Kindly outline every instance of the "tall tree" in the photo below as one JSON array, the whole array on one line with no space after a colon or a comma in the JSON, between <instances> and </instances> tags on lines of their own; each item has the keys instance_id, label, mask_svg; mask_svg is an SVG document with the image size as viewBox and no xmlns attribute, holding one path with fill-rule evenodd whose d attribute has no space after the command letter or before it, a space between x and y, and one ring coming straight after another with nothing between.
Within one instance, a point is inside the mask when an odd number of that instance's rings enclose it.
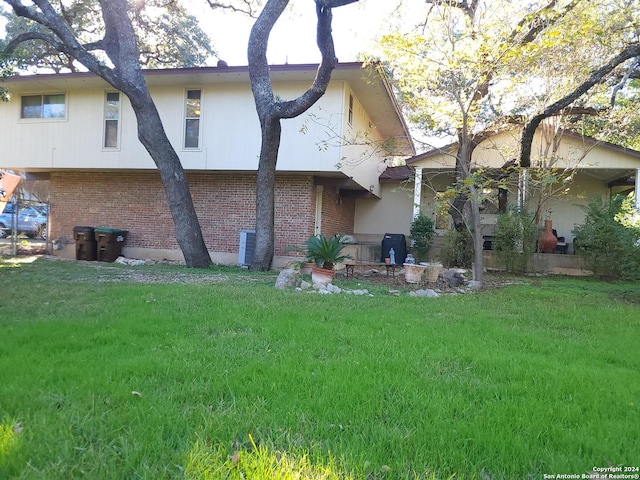
<instances>
[{"instance_id":1,"label":"tall tree","mask_svg":"<svg viewBox=\"0 0 640 480\"><path fill-rule=\"evenodd\" d=\"M289 0L268 0L251 30L248 49L249 71L252 89L261 128L261 148L256 183L256 245L251 270L268 270L271 266L274 253L274 226L275 184L276 168L281 137L281 120L295 117L305 112L324 95L330 80L332 72L337 62L332 35L332 9L355 2L359 0L315 0L315 5L317 20L317 44L322 56L322 60L313 83L308 90L295 99L287 101L279 99L274 95L269 73L269 67L266 54L269 36L275 24L289 4Z\"/></svg>"},{"instance_id":2,"label":"tall tree","mask_svg":"<svg viewBox=\"0 0 640 480\"><path fill-rule=\"evenodd\" d=\"M156 164L164 187L175 227L177 240L188 267L207 268L212 262L205 244L190 192L185 173L178 156L165 133L157 108L147 88L140 62L140 53L131 19L136 14L126 0L99 0L102 28L97 39L85 44L65 16L66 1L53 3L47 0L34 0L33 4L25 5L19 0L4 0L18 16L23 17L46 29L29 30L17 35L4 51L9 55L16 47L24 42L37 40L52 46L56 50L76 60L128 97L137 119L138 137ZM113 66L106 65L105 56Z\"/></svg>"}]
</instances>

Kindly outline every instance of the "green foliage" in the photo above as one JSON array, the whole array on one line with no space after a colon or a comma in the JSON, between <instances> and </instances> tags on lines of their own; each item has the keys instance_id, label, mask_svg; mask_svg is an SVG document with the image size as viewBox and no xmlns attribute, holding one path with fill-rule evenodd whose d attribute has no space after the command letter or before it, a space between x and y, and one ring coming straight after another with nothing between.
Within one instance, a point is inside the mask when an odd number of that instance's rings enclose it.
<instances>
[{"instance_id":1,"label":"green foliage","mask_svg":"<svg viewBox=\"0 0 640 480\"><path fill-rule=\"evenodd\" d=\"M636 280L640 279L640 224L638 218L639 214L634 209L631 197L616 196L607 202L599 198L592 199L586 208L586 216L584 224L575 228L573 232L575 237L574 247L577 253L582 254L586 260L589 268L598 276Z\"/></svg>"},{"instance_id":2,"label":"green foliage","mask_svg":"<svg viewBox=\"0 0 640 480\"><path fill-rule=\"evenodd\" d=\"M535 218L534 214L521 210L513 208L509 212L500 214L498 216L493 242L493 247L504 264L507 272L524 272L530 259L536 248L536 242L539 232L535 222Z\"/></svg>"},{"instance_id":3,"label":"green foliage","mask_svg":"<svg viewBox=\"0 0 640 480\"><path fill-rule=\"evenodd\" d=\"M473 261L473 240L470 234L466 231L462 232L453 229L447 231L444 236L444 245L442 255L443 264L450 267L459 267L470 268Z\"/></svg>"},{"instance_id":4,"label":"green foliage","mask_svg":"<svg viewBox=\"0 0 640 480\"><path fill-rule=\"evenodd\" d=\"M189 14L181 1L147 0L143 2L129 2L130 8L129 14L135 31L142 66L147 68L188 67L205 65L208 57L215 53L210 44L210 40L200 27L197 18ZM82 43L94 42L102 38L105 33L99 4L93 0L74 0L65 3L62 13L65 20ZM62 71L76 71L78 67L74 59L45 42L38 40L21 43L15 51L14 57L20 60L20 68L31 68L52 70L58 73ZM25 18L16 16L12 11L0 11L0 15L6 18L6 41L10 40L27 31L34 31L44 34L52 34L49 29ZM62 7L53 2L53 8L57 10Z\"/></svg>"},{"instance_id":5,"label":"green foliage","mask_svg":"<svg viewBox=\"0 0 640 480\"><path fill-rule=\"evenodd\" d=\"M312 236L305 242L305 254L307 259L313 262L319 267L332 270L335 264L351 258L351 256L342 253L345 246L336 235L328 238L323 234Z\"/></svg>"},{"instance_id":6,"label":"green foliage","mask_svg":"<svg viewBox=\"0 0 640 480\"><path fill-rule=\"evenodd\" d=\"M410 233L412 244L412 250L416 259L419 261L428 261L428 254L432 238L435 232L434 225L434 221L430 218L422 214L420 214L412 223L410 229Z\"/></svg>"}]
</instances>

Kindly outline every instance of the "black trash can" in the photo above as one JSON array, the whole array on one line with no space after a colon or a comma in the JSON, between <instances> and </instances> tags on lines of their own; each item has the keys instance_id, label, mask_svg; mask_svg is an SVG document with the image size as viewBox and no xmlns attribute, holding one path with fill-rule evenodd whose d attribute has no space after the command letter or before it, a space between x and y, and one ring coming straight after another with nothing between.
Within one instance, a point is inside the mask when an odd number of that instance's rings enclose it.
<instances>
[{"instance_id":1,"label":"black trash can","mask_svg":"<svg viewBox=\"0 0 640 480\"><path fill-rule=\"evenodd\" d=\"M108 228L101 228L95 228L95 239L97 243L97 260L105 262L113 262L121 255L123 246L128 232L127 230Z\"/></svg>"},{"instance_id":2,"label":"black trash can","mask_svg":"<svg viewBox=\"0 0 640 480\"><path fill-rule=\"evenodd\" d=\"M407 251L406 239L404 234L392 234L386 233L382 241L381 250L381 262L385 262L385 258L391 257L389 253L392 247L394 251L395 265L401 265L405 262Z\"/></svg>"},{"instance_id":3,"label":"black trash can","mask_svg":"<svg viewBox=\"0 0 640 480\"><path fill-rule=\"evenodd\" d=\"M96 261L97 257L97 244L94 232L94 227L82 226L77 226L73 228L73 236L75 241L76 251L76 260Z\"/></svg>"}]
</instances>

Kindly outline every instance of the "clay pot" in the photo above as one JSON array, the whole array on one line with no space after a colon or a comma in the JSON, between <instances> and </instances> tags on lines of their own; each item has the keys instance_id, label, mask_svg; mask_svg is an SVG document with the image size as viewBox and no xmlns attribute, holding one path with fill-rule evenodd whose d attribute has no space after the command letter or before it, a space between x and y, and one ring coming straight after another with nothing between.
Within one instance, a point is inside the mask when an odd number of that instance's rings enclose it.
<instances>
[{"instance_id":1,"label":"clay pot","mask_svg":"<svg viewBox=\"0 0 640 480\"><path fill-rule=\"evenodd\" d=\"M545 224L544 229L540 237L538 242L539 246L539 250L544 253L553 253L558 241L553 233L552 228L552 220L545 220Z\"/></svg>"},{"instance_id":2,"label":"clay pot","mask_svg":"<svg viewBox=\"0 0 640 480\"><path fill-rule=\"evenodd\" d=\"M312 280L313 285L319 288L326 288L329 283L333 280L336 271L321 268L314 265L311 272Z\"/></svg>"}]
</instances>

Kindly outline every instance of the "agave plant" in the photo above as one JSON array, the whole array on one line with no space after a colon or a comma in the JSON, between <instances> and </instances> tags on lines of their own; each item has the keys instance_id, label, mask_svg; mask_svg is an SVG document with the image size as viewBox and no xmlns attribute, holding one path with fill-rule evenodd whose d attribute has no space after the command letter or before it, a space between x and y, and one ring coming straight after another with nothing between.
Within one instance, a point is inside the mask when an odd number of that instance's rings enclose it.
<instances>
[{"instance_id":1,"label":"agave plant","mask_svg":"<svg viewBox=\"0 0 640 480\"><path fill-rule=\"evenodd\" d=\"M309 261L314 262L317 266L325 269L332 270L335 264L352 258L350 255L346 255L342 253L345 246L336 235L328 238L323 234L312 236L305 243L306 247L305 251L306 257Z\"/></svg>"}]
</instances>

